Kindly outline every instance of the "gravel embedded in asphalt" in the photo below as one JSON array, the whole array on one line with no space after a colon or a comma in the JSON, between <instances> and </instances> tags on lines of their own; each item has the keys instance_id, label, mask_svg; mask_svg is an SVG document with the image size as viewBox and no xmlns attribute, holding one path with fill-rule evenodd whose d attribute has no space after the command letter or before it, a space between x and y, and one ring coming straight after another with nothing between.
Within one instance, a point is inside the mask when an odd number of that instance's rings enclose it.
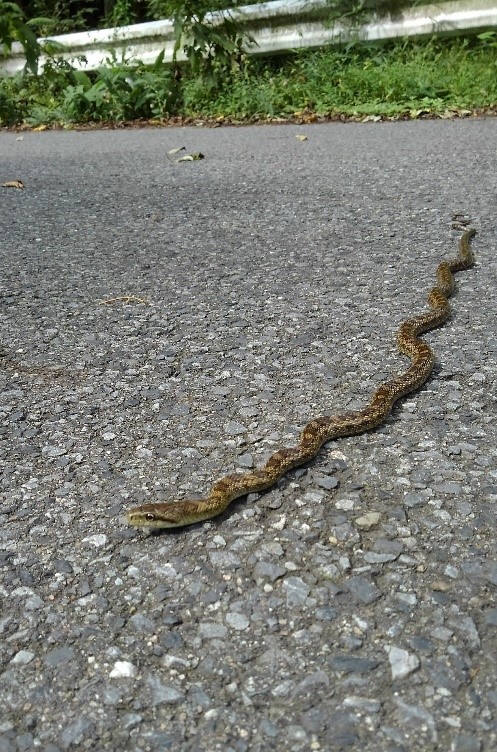
<instances>
[{"instance_id":1,"label":"gravel embedded in asphalt","mask_svg":"<svg viewBox=\"0 0 497 752\"><path fill-rule=\"evenodd\" d=\"M1 189L1 329L0 751L89 749L214 751L317 750L490 752L497 747L496 521L497 481L495 398L497 119L463 119L450 121L83 132L0 133L1 182L22 178L26 190ZM406 360L395 351L394 334L401 320L424 309L439 260L454 257L460 233L450 227L455 213L467 215L477 229L475 268L457 274L452 321L426 337L436 350L437 364L431 381L397 406L385 425L366 435L342 439L326 446L312 464L289 473L271 492L235 502L221 518L189 528L148 536L122 525L122 512L136 503L201 495L222 474L257 467L276 449L295 442L300 428L311 418L364 406L377 384L405 368ZM205 154L204 161L175 163L166 152L177 146Z\"/></svg>"}]
</instances>

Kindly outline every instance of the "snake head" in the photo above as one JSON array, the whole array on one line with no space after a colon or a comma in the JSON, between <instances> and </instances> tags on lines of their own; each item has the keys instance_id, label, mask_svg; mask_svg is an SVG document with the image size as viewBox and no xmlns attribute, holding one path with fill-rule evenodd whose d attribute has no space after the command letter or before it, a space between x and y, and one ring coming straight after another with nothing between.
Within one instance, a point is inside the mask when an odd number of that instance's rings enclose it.
<instances>
[{"instance_id":1,"label":"snake head","mask_svg":"<svg viewBox=\"0 0 497 752\"><path fill-rule=\"evenodd\" d=\"M184 525L185 523L180 521L177 509L175 503L168 503L156 504L147 504L135 507L127 511L124 518L126 523L131 526L139 528L156 529L161 529L177 527Z\"/></svg>"},{"instance_id":2,"label":"snake head","mask_svg":"<svg viewBox=\"0 0 497 752\"><path fill-rule=\"evenodd\" d=\"M204 500L194 501L183 500L179 501L150 503L132 508L125 513L125 523L138 528L145 528L150 530L159 529L177 528L192 524L208 519L223 510L218 506L215 510L211 503Z\"/></svg>"}]
</instances>

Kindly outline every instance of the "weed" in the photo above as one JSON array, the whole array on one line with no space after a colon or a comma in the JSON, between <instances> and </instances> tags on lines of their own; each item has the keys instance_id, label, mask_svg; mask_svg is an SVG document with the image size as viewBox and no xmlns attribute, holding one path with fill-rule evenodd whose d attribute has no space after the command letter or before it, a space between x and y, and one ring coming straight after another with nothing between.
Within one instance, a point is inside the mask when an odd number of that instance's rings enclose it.
<instances>
[{"instance_id":1,"label":"weed","mask_svg":"<svg viewBox=\"0 0 497 752\"><path fill-rule=\"evenodd\" d=\"M182 65L179 80L173 67L164 65L162 54L153 66L109 61L108 66L92 73L78 72L62 61L52 58L46 66L43 76L24 75L0 80L0 123L6 125L23 121L33 124L57 122L122 121L138 118L163 118L175 115L206 117L224 116L240 119L259 117L287 116L297 112L328 114L395 116L404 113L413 117L425 112L442 113L448 109L469 109L495 106L497 102L497 33L487 32L472 38L434 39L427 42L407 40L386 44L353 44L265 59L245 58L233 63L231 48L227 59L213 57L210 63L216 78L211 86L206 85L205 72L186 64Z\"/></svg>"}]
</instances>

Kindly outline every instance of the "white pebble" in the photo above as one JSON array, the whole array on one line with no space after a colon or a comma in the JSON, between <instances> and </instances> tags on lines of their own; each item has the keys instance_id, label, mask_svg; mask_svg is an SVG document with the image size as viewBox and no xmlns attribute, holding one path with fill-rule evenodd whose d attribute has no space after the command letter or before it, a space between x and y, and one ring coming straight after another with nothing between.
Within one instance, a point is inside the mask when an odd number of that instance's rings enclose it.
<instances>
[{"instance_id":1,"label":"white pebble","mask_svg":"<svg viewBox=\"0 0 497 752\"><path fill-rule=\"evenodd\" d=\"M419 668L420 662L417 656L403 649L390 645L385 645L384 648L387 653L390 664L393 679L400 679L405 677Z\"/></svg>"},{"instance_id":2,"label":"white pebble","mask_svg":"<svg viewBox=\"0 0 497 752\"><path fill-rule=\"evenodd\" d=\"M98 534L89 536L82 539L82 542L98 547L105 545L108 539L105 534Z\"/></svg>"},{"instance_id":3,"label":"white pebble","mask_svg":"<svg viewBox=\"0 0 497 752\"><path fill-rule=\"evenodd\" d=\"M130 662L126 661L116 661L113 668L109 674L110 678L133 678L137 673L137 669L135 665Z\"/></svg>"}]
</instances>

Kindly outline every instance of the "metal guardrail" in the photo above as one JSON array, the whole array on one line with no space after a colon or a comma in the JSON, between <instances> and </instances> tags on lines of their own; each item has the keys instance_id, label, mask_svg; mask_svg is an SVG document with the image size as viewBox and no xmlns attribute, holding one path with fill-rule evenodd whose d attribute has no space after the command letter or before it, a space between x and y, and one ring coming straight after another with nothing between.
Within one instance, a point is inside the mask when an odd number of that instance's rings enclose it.
<instances>
[{"instance_id":1,"label":"metal guardrail","mask_svg":"<svg viewBox=\"0 0 497 752\"><path fill-rule=\"evenodd\" d=\"M393 16L375 17L365 24L328 23L330 7L325 0L274 0L263 4L243 6L228 12L239 22L243 30L252 36L256 42L247 47L247 52L256 55L266 55L302 48L316 48L353 39L368 41L438 34L454 35L470 31L474 33L497 28L497 0L458 0L408 9ZM163 50L165 63L172 62L174 46L174 28L171 19L142 24L56 36L40 40L41 44L50 40L60 47L58 55L80 70L91 70L110 65L114 61L139 61L152 64ZM21 45L15 43L9 56L0 59L0 75L12 75L23 69L25 62ZM223 21L223 11L208 14L206 20L214 25ZM40 61L41 68L45 62L43 56ZM177 59L184 59L181 51ZM87 62L79 60L83 55Z\"/></svg>"}]
</instances>

